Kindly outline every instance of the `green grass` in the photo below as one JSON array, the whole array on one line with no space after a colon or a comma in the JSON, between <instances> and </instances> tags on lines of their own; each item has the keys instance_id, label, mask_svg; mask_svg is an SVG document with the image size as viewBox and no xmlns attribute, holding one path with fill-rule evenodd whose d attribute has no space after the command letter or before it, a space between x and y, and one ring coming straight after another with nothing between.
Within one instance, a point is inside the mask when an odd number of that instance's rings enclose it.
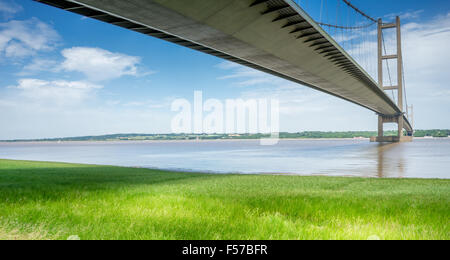
<instances>
[{"instance_id":1,"label":"green grass","mask_svg":"<svg viewBox=\"0 0 450 260\"><path fill-rule=\"evenodd\" d=\"M340 178L255 175L250 176L236 175L218 175L179 173L142 169L53 163L0 160L0 239L65 239L75 235L83 239L297 239L365 239L376 236L382 239L450 239L449 221L450 213L450 180Z\"/></svg>"}]
</instances>

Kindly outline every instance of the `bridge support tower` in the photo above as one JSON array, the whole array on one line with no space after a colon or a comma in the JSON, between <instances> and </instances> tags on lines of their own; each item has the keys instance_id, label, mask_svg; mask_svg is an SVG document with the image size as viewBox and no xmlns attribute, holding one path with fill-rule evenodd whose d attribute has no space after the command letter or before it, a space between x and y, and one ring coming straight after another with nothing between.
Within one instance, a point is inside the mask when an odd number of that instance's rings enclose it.
<instances>
[{"instance_id":1,"label":"bridge support tower","mask_svg":"<svg viewBox=\"0 0 450 260\"><path fill-rule=\"evenodd\" d=\"M378 19L378 80L380 88L386 91L396 90L398 93L398 106L403 112L395 116L378 115L378 136L370 138L372 142L408 142L412 141L412 133L408 133L406 137L404 134L404 108L403 97L404 93L403 74L402 48L401 37L401 24L400 19L398 16L395 23L389 24L383 23L382 19ZM397 86L384 86L383 67L383 61L393 59L397 60ZM383 31L387 29L396 29L397 47L397 53L392 55L387 54L383 55L383 44L384 46ZM398 127L398 136L384 136L384 123L397 123Z\"/></svg>"}]
</instances>

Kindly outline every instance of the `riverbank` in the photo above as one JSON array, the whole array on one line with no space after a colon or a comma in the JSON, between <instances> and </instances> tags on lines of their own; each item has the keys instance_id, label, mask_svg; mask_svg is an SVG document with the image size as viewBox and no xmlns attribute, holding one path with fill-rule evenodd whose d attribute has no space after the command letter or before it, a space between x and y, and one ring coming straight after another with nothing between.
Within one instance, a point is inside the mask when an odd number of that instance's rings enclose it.
<instances>
[{"instance_id":1,"label":"riverbank","mask_svg":"<svg viewBox=\"0 0 450 260\"><path fill-rule=\"evenodd\" d=\"M369 238L392 239L450 239L450 228L448 222L450 215L450 180L392 179L250 175L218 175L172 172L134 168L20 161L0 160L0 239L66 239L71 236L83 239L365 239Z\"/></svg>"},{"instance_id":2,"label":"riverbank","mask_svg":"<svg viewBox=\"0 0 450 260\"><path fill-rule=\"evenodd\" d=\"M259 143L262 139L201 139L197 140L103 140L81 141L15 141L0 141L0 145L30 144L121 144L126 143L130 144L149 143L194 143L235 142L252 142ZM321 141L325 142L334 141L353 141L370 142L370 138L363 137L359 138L353 137L355 138L280 138L279 141L302 141L306 142L311 141ZM450 137L414 137L413 140L440 140L445 141L450 140Z\"/></svg>"},{"instance_id":3,"label":"riverbank","mask_svg":"<svg viewBox=\"0 0 450 260\"><path fill-rule=\"evenodd\" d=\"M16 141L12 142L4 141L0 141L0 145L29 144L125 144L156 143L213 143L236 142L247 142L260 143L262 139L201 139L197 140L116 140L112 141L108 140L100 141ZM342 141L365 141L370 142L370 138L308 138L310 139L302 138L288 138L284 139L279 139L279 141ZM424 138L418 138L419 140Z\"/></svg>"},{"instance_id":4,"label":"riverbank","mask_svg":"<svg viewBox=\"0 0 450 260\"><path fill-rule=\"evenodd\" d=\"M109 135L69 137L52 138L34 139L20 139L0 140L0 143L4 142L8 143L27 142L60 142L87 141L91 142L104 141L184 141L189 140L193 141L202 140L258 140L271 137L271 134L107 134ZM278 137L283 140L314 140L323 139L327 140L354 139L368 139L379 134L375 131L355 131L333 132L309 131L304 132L291 133L285 132L280 132ZM414 137L422 138L425 137L433 137L446 138L450 137L450 130L416 130ZM385 131L385 136L396 136L398 132L390 130L392 131Z\"/></svg>"}]
</instances>

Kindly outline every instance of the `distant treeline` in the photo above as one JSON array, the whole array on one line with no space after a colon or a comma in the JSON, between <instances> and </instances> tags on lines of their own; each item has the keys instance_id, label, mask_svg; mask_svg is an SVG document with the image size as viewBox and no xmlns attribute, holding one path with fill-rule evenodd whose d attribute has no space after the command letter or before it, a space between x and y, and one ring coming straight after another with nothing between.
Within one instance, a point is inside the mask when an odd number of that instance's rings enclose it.
<instances>
[{"instance_id":1,"label":"distant treeline","mask_svg":"<svg viewBox=\"0 0 450 260\"><path fill-rule=\"evenodd\" d=\"M181 134L112 134L114 135L91 136L58 138L38 139L16 140L7 140L2 142L45 142L68 141L140 141L163 140L199 140L242 139L258 139L270 136L269 135L261 134ZM304 131L306 132L290 133L284 132L279 134L281 139L314 139L337 138L369 138L378 134L374 131L354 131L334 132ZM450 136L450 130L417 130L414 135L416 137L446 137ZM397 131L385 131L385 135L390 136L396 135Z\"/></svg>"},{"instance_id":2,"label":"distant treeline","mask_svg":"<svg viewBox=\"0 0 450 260\"><path fill-rule=\"evenodd\" d=\"M424 137L428 136L440 138L438 137L446 137L450 136L450 130L446 129L448 130L417 130L414 135L416 137Z\"/></svg>"},{"instance_id":3,"label":"distant treeline","mask_svg":"<svg viewBox=\"0 0 450 260\"><path fill-rule=\"evenodd\" d=\"M314 131L310 132L290 133L280 133L281 138L359 138L357 137L369 138L377 135L377 131L358 131L336 132L321 132ZM446 137L450 136L450 130L418 130L414 132L414 137L435 137L437 138L442 137ZM393 136L397 135L397 131L385 131L385 136Z\"/></svg>"}]
</instances>

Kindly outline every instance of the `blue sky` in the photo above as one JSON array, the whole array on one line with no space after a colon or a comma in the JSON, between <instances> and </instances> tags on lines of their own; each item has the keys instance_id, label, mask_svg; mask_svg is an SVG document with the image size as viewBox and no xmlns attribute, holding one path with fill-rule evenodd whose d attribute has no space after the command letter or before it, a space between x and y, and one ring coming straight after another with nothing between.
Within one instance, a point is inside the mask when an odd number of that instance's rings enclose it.
<instances>
[{"instance_id":1,"label":"blue sky","mask_svg":"<svg viewBox=\"0 0 450 260\"><path fill-rule=\"evenodd\" d=\"M176 45L34 2L29 0L0 0L0 139L35 138L92 135L115 133L170 133L170 120L176 114L170 111L170 103L177 98L192 99L195 90L202 90L205 98L216 98L222 100L230 98L241 98L278 97L281 102L281 130L293 132L308 130L375 130L377 119L373 112L307 88ZM388 20L399 14L403 19L405 68L409 103L415 105L416 127L421 129L436 128L450 128L450 92L448 68L450 64L450 2L446 0L418 1L414 0L386 1L353 0L353 3L373 16ZM320 15L320 0L304 0L305 7L317 21ZM322 11L322 19L333 20L337 0L327 0L329 16Z\"/></svg>"}]
</instances>

